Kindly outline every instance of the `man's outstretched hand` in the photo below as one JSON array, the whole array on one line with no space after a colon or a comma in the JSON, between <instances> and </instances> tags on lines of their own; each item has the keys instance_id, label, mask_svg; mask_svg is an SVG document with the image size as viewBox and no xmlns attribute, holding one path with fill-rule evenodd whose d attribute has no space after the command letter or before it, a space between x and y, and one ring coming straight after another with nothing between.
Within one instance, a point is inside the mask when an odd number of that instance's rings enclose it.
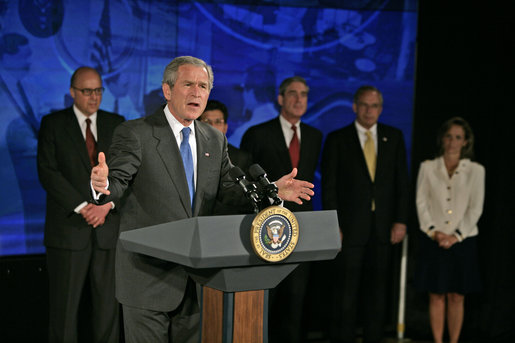
<instances>
[{"instance_id":1,"label":"man's outstretched hand","mask_svg":"<svg viewBox=\"0 0 515 343\"><path fill-rule=\"evenodd\" d=\"M279 190L278 195L282 200L294 202L298 204L303 204L302 199L306 200L310 200L314 193L313 189L314 185L310 182L294 179L297 174L297 168L293 168L292 172L286 175L285 175L275 182Z\"/></svg>"},{"instance_id":2,"label":"man's outstretched hand","mask_svg":"<svg viewBox=\"0 0 515 343\"><path fill-rule=\"evenodd\" d=\"M105 161L105 154L101 151L98 156L98 165L92 168L91 175L91 181L93 189L98 193L102 193L106 195L110 195L110 191L106 189L107 185L107 180L109 169Z\"/></svg>"}]
</instances>

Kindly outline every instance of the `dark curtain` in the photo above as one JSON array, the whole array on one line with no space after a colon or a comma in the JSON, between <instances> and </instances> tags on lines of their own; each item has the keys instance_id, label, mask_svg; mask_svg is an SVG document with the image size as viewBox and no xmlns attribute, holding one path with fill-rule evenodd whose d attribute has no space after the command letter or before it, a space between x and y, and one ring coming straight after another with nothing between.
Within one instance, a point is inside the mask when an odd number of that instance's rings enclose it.
<instances>
[{"instance_id":1,"label":"dark curtain","mask_svg":"<svg viewBox=\"0 0 515 343\"><path fill-rule=\"evenodd\" d=\"M482 293L468 296L465 301L465 320L462 338L471 342L515 342L515 203L514 199L515 189L514 173L515 165L514 103L515 25L515 15L499 1L473 5L477 2L458 2L420 1L419 22L412 161L412 184L414 189L420 161L434 157L437 128L448 118L458 115L469 121L476 135L476 160L486 167L486 190L484 211L479 223L480 270L482 275L483 288ZM417 237L419 233L414 206L410 230L410 258L407 302L407 336L413 338L419 336L430 337L429 321L427 311L427 295L419 293L410 286L416 264Z\"/></svg>"}]
</instances>

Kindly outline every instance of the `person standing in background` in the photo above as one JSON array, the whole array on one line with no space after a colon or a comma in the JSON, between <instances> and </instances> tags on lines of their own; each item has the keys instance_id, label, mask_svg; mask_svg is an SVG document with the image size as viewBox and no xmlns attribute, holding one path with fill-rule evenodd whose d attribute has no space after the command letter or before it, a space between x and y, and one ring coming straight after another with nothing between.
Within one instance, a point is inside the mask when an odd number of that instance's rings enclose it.
<instances>
[{"instance_id":1,"label":"person standing in background","mask_svg":"<svg viewBox=\"0 0 515 343\"><path fill-rule=\"evenodd\" d=\"M203 113L199 118L199 120L212 126L217 129L225 135L226 135L228 128L228 111L226 105L219 101L215 100L208 100L206 107ZM252 156L247 152L237 148L231 144L228 144L228 153L232 163L237 166L245 172L246 172L252 163Z\"/></svg>"},{"instance_id":2,"label":"person standing in background","mask_svg":"<svg viewBox=\"0 0 515 343\"><path fill-rule=\"evenodd\" d=\"M437 139L438 155L435 159L422 162L419 171L417 181L416 203L420 229L424 234L421 238L421 242L416 270L415 284L418 289L429 292L429 311L431 327L435 343L442 343L446 317L450 343L458 343L464 316L464 294L480 291L480 282L477 249L478 221L482 213L484 197L485 179L485 171L483 166L471 160L473 156L474 135L470 126L463 118L453 117L444 123L439 130Z\"/></svg>"},{"instance_id":3,"label":"person standing in background","mask_svg":"<svg viewBox=\"0 0 515 343\"><path fill-rule=\"evenodd\" d=\"M321 131L302 122L301 119L307 110L309 88L305 79L299 76L294 76L284 79L280 85L277 100L281 108L279 116L266 122L249 128L245 133L241 142L240 148L251 153L253 161L261 165L271 179L275 179L294 167L298 169L298 176L302 179L313 183L319 159L323 136ZM303 313L310 269L310 263L302 263L293 272L274 289L270 291L270 342L300 342L304 339L305 327L302 322ZM313 207L311 202L305 202L301 205L289 202L285 202L284 206L293 212L300 211L312 211Z\"/></svg>"},{"instance_id":4,"label":"person standing in background","mask_svg":"<svg viewBox=\"0 0 515 343\"><path fill-rule=\"evenodd\" d=\"M381 92L374 86L362 86L355 93L352 107L357 119L351 124L328 135L324 148L322 159L322 194L323 208L327 210L336 209L342 236L342 250L332 263L334 276L332 297L334 306L332 331L330 335L333 342L355 342L357 317L360 293L364 299L363 326L363 343L381 342L386 312L386 293L388 286L389 263L392 245L402 241L406 233L406 225L408 217L408 176L405 145L401 130L377 122L383 108L383 98Z\"/></svg>"},{"instance_id":5,"label":"person standing in background","mask_svg":"<svg viewBox=\"0 0 515 343\"><path fill-rule=\"evenodd\" d=\"M228 128L228 111L226 105L216 100L208 100L205 110L199 118L199 120L212 126L221 132L226 135ZM231 161L234 165L239 167L246 174L252 163L252 156L247 152L233 146L232 144L228 143L228 154ZM213 213L218 215L254 213L254 210L252 204L246 202L242 202L238 205L232 205L228 206L223 203L228 203L227 199L223 201L218 201ZM240 199L243 194L243 189L238 196ZM229 201L229 203L234 203L233 201Z\"/></svg>"},{"instance_id":6,"label":"person standing in background","mask_svg":"<svg viewBox=\"0 0 515 343\"><path fill-rule=\"evenodd\" d=\"M47 203L44 241L46 248L48 274L49 278L49 342L78 342L79 303L87 282L91 291L91 334L93 342L119 342L119 305L115 298L114 271L115 247L118 239L119 219L115 204L111 202L101 205L92 204L91 192L88 186L92 167L97 163L96 158L98 152L106 151L110 145L114 128L125 120L120 115L99 110L102 99L103 89L101 77L95 69L88 67L80 67L71 75L70 92L74 102L72 107L43 116L39 132L37 160L39 179L47 194Z\"/></svg>"}]
</instances>

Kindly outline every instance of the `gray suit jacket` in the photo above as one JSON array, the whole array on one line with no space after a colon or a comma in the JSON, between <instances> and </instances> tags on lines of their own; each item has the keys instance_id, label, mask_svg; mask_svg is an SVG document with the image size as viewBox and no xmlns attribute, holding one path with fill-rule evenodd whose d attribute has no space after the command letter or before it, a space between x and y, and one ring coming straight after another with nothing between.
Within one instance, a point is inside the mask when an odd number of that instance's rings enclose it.
<instances>
[{"instance_id":1,"label":"gray suit jacket","mask_svg":"<svg viewBox=\"0 0 515 343\"><path fill-rule=\"evenodd\" d=\"M194 210L192 212L184 169L179 149L163 110L161 109L152 115L139 119L126 122L118 127L114 134L108 164L110 169L109 178L111 195L102 201L118 200L123 197L123 204L120 210L121 216L120 230L125 231L197 216L207 216L212 214L214 204L219 194L238 190L230 180L228 172L232 166L227 153L227 142L225 136L209 125L199 122L195 123L195 135L197 142L197 180ZM127 252L119 243L117 248L116 267L116 286L117 298L122 304L157 311L171 311L180 304L186 287L187 275L182 266L143 255Z\"/></svg>"}]
</instances>

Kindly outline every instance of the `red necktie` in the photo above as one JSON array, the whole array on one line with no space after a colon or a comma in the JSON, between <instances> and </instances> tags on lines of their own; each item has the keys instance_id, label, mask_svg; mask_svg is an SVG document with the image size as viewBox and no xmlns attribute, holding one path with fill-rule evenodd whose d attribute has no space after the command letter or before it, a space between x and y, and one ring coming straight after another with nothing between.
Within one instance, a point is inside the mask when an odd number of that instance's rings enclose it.
<instances>
[{"instance_id":1,"label":"red necktie","mask_svg":"<svg viewBox=\"0 0 515 343\"><path fill-rule=\"evenodd\" d=\"M295 125L292 125L291 129L293 130L293 136L290 142L289 148L289 152L291 161L293 168L297 168L300 156L300 147Z\"/></svg>"},{"instance_id":2,"label":"red necktie","mask_svg":"<svg viewBox=\"0 0 515 343\"><path fill-rule=\"evenodd\" d=\"M88 150L88 155L90 160L91 166L95 166L97 163L97 158L96 143L90 127L91 123L91 122L90 118L86 119L86 124L87 124L85 137L87 152Z\"/></svg>"}]
</instances>

